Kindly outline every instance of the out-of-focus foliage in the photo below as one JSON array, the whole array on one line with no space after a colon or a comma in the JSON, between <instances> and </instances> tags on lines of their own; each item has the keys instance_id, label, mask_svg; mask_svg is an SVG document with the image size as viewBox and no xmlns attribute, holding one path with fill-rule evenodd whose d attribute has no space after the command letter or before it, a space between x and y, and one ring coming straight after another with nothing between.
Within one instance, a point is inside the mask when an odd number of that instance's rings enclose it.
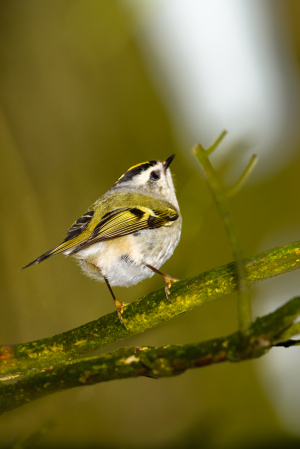
<instances>
[{"instance_id":1,"label":"out-of-focus foliage","mask_svg":"<svg viewBox=\"0 0 300 449\"><path fill-rule=\"evenodd\" d=\"M33 0L0 2L0 107L1 257L0 262L1 290L0 343L13 343L41 338L72 328L115 309L106 287L83 276L73 261L58 257L19 273L18 269L59 242L68 228L91 203L108 189L128 167L148 159L164 159L173 153L177 154L172 166L183 217L183 234L178 249L163 269L175 277L184 278L230 261L231 257L224 232L206 186L191 162L189 148L180 148L173 138L168 118L148 76L136 43L131 21L121 4L115 1ZM172 379L155 380L147 378L113 382L87 388L71 390L42 400L7 414L0 420L0 446L24 433L34 432L45 420L52 419L57 424L39 443L39 447L95 447L194 447L225 448L276 447L274 440L283 441L287 448L290 441L279 425L275 414L258 382L251 361L244 364L213 366ZM270 179L246 187L230 202L246 255L297 239L300 221L298 204L300 152L295 150L294 161ZM128 340L127 346L194 342L227 334L237 328L234 294L177 318L163 326ZM161 278L155 277L129 289L116 288L119 300L129 302L162 285ZM288 299L284 285L296 284L298 272L268 282L282 292L282 302ZM254 288L254 300L264 301L267 311L271 299L266 289ZM233 150L231 164L235 164L240 152Z\"/></svg>"}]
</instances>

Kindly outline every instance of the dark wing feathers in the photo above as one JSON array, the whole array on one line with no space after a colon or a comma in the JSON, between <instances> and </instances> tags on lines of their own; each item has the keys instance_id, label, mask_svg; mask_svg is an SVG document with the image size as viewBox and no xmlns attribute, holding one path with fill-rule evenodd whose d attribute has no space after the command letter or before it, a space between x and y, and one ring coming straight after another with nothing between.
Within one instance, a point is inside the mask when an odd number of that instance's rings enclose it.
<instances>
[{"instance_id":1,"label":"dark wing feathers","mask_svg":"<svg viewBox=\"0 0 300 449\"><path fill-rule=\"evenodd\" d=\"M91 210L87 212L76 221L70 228L67 232L66 237L63 242L65 242L78 236L86 229L89 223L92 219L94 215L94 212L95 211Z\"/></svg>"},{"instance_id":2,"label":"dark wing feathers","mask_svg":"<svg viewBox=\"0 0 300 449\"><path fill-rule=\"evenodd\" d=\"M158 228L162 226L167 226L172 224L179 216L176 210L172 208L167 208L164 210L152 210L142 207L137 207L131 208L125 207L123 208L118 208L111 211L102 218L91 234L89 238L78 245L70 254L70 256L96 243L113 239L123 236L135 233L141 230Z\"/></svg>"},{"instance_id":3,"label":"dark wing feathers","mask_svg":"<svg viewBox=\"0 0 300 449\"><path fill-rule=\"evenodd\" d=\"M162 226L170 226L173 222L177 220L179 216L177 210L171 207L166 207L162 209L153 210L143 207L120 207L112 210L104 215L100 220L96 227L89 231L88 226L94 215L94 211L88 211L74 223L68 231L66 237L62 243L48 251L23 268L27 268L31 265L39 263L53 255L75 248L68 255L73 255L82 250L96 243L113 239L123 236L135 233L141 230L158 228Z\"/></svg>"},{"instance_id":4,"label":"dark wing feathers","mask_svg":"<svg viewBox=\"0 0 300 449\"><path fill-rule=\"evenodd\" d=\"M56 246L45 253L30 263L20 269L22 270L30 266L35 264L39 264L41 262L45 260L51 256L58 246Z\"/></svg>"}]
</instances>

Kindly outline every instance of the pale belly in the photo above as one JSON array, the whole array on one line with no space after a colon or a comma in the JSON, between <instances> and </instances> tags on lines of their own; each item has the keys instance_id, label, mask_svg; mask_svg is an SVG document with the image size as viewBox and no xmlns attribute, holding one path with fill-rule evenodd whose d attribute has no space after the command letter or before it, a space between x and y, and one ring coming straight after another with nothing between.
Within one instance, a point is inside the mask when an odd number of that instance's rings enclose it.
<instances>
[{"instance_id":1,"label":"pale belly","mask_svg":"<svg viewBox=\"0 0 300 449\"><path fill-rule=\"evenodd\" d=\"M158 269L171 257L180 239L181 223L176 222L172 227L172 231L169 227L140 231L137 233L104 242L97 243L86 249L79 252L74 256L78 261L85 274L97 280L104 281L104 275L112 286L128 286L133 285L146 278L154 276L154 272L145 265L148 264Z\"/></svg>"}]
</instances>

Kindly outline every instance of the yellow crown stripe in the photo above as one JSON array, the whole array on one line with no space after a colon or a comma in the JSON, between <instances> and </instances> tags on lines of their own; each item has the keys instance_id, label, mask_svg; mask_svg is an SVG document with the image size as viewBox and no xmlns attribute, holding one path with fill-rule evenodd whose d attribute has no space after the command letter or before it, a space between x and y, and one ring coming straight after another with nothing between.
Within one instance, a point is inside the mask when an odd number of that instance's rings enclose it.
<instances>
[{"instance_id":1,"label":"yellow crown stripe","mask_svg":"<svg viewBox=\"0 0 300 449\"><path fill-rule=\"evenodd\" d=\"M118 181L125 176L125 174L129 171L134 168L142 165L147 164L150 162L148 161L144 162L143 162L135 165L131 167L123 174L118 178Z\"/></svg>"}]
</instances>

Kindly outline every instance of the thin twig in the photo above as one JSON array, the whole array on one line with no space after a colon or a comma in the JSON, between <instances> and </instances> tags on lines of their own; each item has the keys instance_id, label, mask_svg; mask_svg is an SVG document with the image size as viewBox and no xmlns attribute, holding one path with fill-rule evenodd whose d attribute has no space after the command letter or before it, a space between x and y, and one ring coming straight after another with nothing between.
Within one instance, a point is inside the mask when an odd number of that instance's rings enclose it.
<instances>
[{"instance_id":1,"label":"thin twig","mask_svg":"<svg viewBox=\"0 0 300 449\"><path fill-rule=\"evenodd\" d=\"M224 131L213 145L206 150L199 144L194 148L195 153L205 172L208 184L218 209L229 240L230 245L236 264L237 279L238 287L237 294L238 326L240 331L246 336L252 321L251 309L250 290L246 280L246 274L245 270L242 250L235 226L229 212L229 209L226 194L208 158L208 157L216 148L227 133Z\"/></svg>"},{"instance_id":2,"label":"thin twig","mask_svg":"<svg viewBox=\"0 0 300 449\"><path fill-rule=\"evenodd\" d=\"M244 171L237 181L230 187L226 189L226 193L227 197L234 196L240 190L247 180L252 172L257 162L257 155L253 154L250 160Z\"/></svg>"}]
</instances>

